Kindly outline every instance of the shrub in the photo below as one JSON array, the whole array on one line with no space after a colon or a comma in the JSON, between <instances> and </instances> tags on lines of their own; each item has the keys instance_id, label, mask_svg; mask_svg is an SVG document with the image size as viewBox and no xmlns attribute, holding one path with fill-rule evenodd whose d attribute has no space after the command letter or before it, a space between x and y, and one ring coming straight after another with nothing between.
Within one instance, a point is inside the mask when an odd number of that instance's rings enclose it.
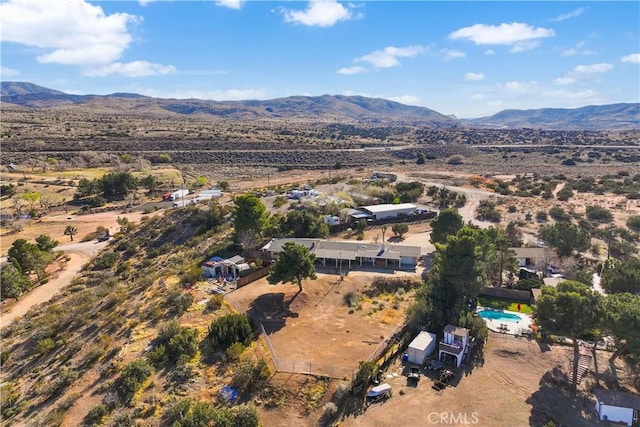
<instances>
[{"instance_id":1,"label":"shrub","mask_svg":"<svg viewBox=\"0 0 640 427\"><path fill-rule=\"evenodd\" d=\"M233 423L234 427L257 427L261 425L258 414L255 407L246 405L241 405L234 408L235 410L234 420Z\"/></svg>"},{"instance_id":2,"label":"shrub","mask_svg":"<svg viewBox=\"0 0 640 427\"><path fill-rule=\"evenodd\" d=\"M456 154L451 156L447 159L447 163L451 165L460 165L464 163L465 158L464 156L459 154Z\"/></svg>"},{"instance_id":3,"label":"shrub","mask_svg":"<svg viewBox=\"0 0 640 427\"><path fill-rule=\"evenodd\" d=\"M238 314L230 314L219 318L213 321L209 327L209 331L207 337L207 341L212 348L218 350L225 350L235 343L241 343L248 346L254 336L253 329L247 315L243 313Z\"/></svg>"},{"instance_id":4,"label":"shrub","mask_svg":"<svg viewBox=\"0 0 640 427\"><path fill-rule=\"evenodd\" d=\"M40 339L37 343L35 347L35 352L40 355L42 355L50 353L55 347L55 343L52 338L48 337L46 338Z\"/></svg>"},{"instance_id":5,"label":"shrub","mask_svg":"<svg viewBox=\"0 0 640 427\"><path fill-rule=\"evenodd\" d=\"M135 394L145 381L153 372L153 368L145 359L140 359L126 365L122 371L121 375L116 382L114 386L115 391L119 399L124 403L129 403L133 398Z\"/></svg>"},{"instance_id":6,"label":"shrub","mask_svg":"<svg viewBox=\"0 0 640 427\"><path fill-rule=\"evenodd\" d=\"M209 299L209 301L207 301L206 308L207 311L212 312L219 310L222 306L224 301L224 299L223 295L219 294L213 294Z\"/></svg>"},{"instance_id":7,"label":"shrub","mask_svg":"<svg viewBox=\"0 0 640 427\"><path fill-rule=\"evenodd\" d=\"M640 215L632 215L627 219L626 224L628 228L635 232L640 232Z\"/></svg>"},{"instance_id":8,"label":"shrub","mask_svg":"<svg viewBox=\"0 0 640 427\"><path fill-rule=\"evenodd\" d=\"M261 358L257 363L247 360L242 361L234 370L234 375L231 384L237 390L242 393L252 393L264 386L270 375L269 369L267 363Z\"/></svg>"},{"instance_id":9,"label":"shrub","mask_svg":"<svg viewBox=\"0 0 640 427\"><path fill-rule=\"evenodd\" d=\"M228 348L227 347L226 353L227 359L230 361L236 361L240 359L240 357L244 351L245 350L245 346L241 343L238 342L233 344Z\"/></svg>"},{"instance_id":10,"label":"shrub","mask_svg":"<svg viewBox=\"0 0 640 427\"><path fill-rule=\"evenodd\" d=\"M394 224L392 227L392 231L396 236L400 238L409 231L409 228L407 224L399 223L401 224Z\"/></svg>"},{"instance_id":11,"label":"shrub","mask_svg":"<svg viewBox=\"0 0 640 427\"><path fill-rule=\"evenodd\" d=\"M97 257L94 261L93 270L104 270L112 268L115 264L117 260L118 256L115 252L107 252Z\"/></svg>"},{"instance_id":12,"label":"shrub","mask_svg":"<svg viewBox=\"0 0 640 427\"><path fill-rule=\"evenodd\" d=\"M103 424L105 417L109 414L109 410L106 405L100 404L92 408L84 418L85 425L99 425Z\"/></svg>"},{"instance_id":13,"label":"shrub","mask_svg":"<svg viewBox=\"0 0 640 427\"><path fill-rule=\"evenodd\" d=\"M611 222L613 218L612 214L607 208L600 206L596 205L586 206L586 215L589 220L599 222Z\"/></svg>"}]
</instances>

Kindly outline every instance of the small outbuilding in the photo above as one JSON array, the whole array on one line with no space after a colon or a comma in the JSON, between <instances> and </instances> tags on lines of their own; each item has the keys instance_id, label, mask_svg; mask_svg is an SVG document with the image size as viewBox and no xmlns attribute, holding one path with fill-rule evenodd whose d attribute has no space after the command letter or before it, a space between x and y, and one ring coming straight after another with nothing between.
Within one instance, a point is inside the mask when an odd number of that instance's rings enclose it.
<instances>
[{"instance_id":1,"label":"small outbuilding","mask_svg":"<svg viewBox=\"0 0 640 427\"><path fill-rule=\"evenodd\" d=\"M601 389L595 389L594 394L596 398L596 403L595 408L600 420L618 423L624 423L628 426L631 426L638 422L640 410L640 396L627 392L623 392Z\"/></svg>"},{"instance_id":2,"label":"small outbuilding","mask_svg":"<svg viewBox=\"0 0 640 427\"><path fill-rule=\"evenodd\" d=\"M426 359L433 353L437 340L435 334L424 331L421 331L411 343L409 344L407 352L408 357L406 362L422 365L424 364Z\"/></svg>"}]
</instances>

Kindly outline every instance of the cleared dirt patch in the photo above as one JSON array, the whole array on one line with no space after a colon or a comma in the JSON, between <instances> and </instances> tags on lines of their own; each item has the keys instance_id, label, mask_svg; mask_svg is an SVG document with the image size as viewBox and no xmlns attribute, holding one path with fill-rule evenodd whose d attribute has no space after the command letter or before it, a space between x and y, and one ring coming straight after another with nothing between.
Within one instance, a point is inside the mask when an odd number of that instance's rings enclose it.
<instances>
[{"instance_id":1,"label":"cleared dirt patch","mask_svg":"<svg viewBox=\"0 0 640 427\"><path fill-rule=\"evenodd\" d=\"M394 303L389 301L390 295L371 299L363 298L360 309L350 309L345 302L345 295L349 293L361 294L369 285L373 277L383 275L378 272L350 272L342 281L338 275L318 274L318 279L303 282L303 292L297 294L298 288L294 285L271 285L262 279L227 295L227 299L237 310L246 311L262 322L281 365L297 364L313 371L320 365L325 369L333 367L335 373L357 370L359 361L366 360L404 320L404 307L410 302L407 294L396 298Z\"/></svg>"}]
</instances>

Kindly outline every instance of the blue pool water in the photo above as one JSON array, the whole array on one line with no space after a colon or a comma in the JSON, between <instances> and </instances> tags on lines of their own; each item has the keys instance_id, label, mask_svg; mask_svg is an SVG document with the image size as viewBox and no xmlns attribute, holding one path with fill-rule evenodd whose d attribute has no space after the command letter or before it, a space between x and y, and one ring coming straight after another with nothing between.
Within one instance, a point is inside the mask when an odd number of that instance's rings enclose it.
<instances>
[{"instance_id":1,"label":"blue pool water","mask_svg":"<svg viewBox=\"0 0 640 427\"><path fill-rule=\"evenodd\" d=\"M500 311L488 310L482 310L478 312L479 316L487 319L494 320L510 322L517 322L523 320L520 316L513 314Z\"/></svg>"}]
</instances>

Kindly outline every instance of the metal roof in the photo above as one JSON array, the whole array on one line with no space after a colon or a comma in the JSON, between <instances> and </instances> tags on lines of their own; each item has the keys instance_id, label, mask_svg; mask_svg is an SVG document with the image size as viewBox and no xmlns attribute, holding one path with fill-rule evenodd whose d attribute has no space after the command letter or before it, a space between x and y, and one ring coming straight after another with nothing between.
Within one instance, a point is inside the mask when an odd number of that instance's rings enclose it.
<instances>
[{"instance_id":1,"label":"metal roof","mask_svg":"<svg viewBox=\"0 0 640 427\"><path fill-rule=\"evenodd\" d=\"M602 404L609 406L613 406L637 409L635 410L640 410L640 396L627 392L623 392L601 389L594 389L593 391L598 401Z\"/></svg>"},{"instance_id":2,"label":"metal roof","mask_svg":"<svg viewBox=\"0 0 640 427\"><path fill-rule=\"evenodd\" d=\"M402 203L400 204L382 204L365 206L361 208L366 210L374 214L385 212L389 212L400 211L404 210L417 209L416 205L409 203Z\"/></svg>"},{"instance_id":3,"label":"metal roof","mask_svg":"<svg viewBox=\"0 0 640 427\"><path fill-rule=\"evenodd\" d=\"M406 257L417 258L421 256L421 248L418 246L414 246L365 243L348 241L333 241L317 239L295 238L286 238L282 239L274 239L261 249L279 254L285 244L289 242L305 246L318 258L325 258L351 260L358 258L366 258L389 259L399 260L402 257Z\"/></svg>"}]
</instances>

